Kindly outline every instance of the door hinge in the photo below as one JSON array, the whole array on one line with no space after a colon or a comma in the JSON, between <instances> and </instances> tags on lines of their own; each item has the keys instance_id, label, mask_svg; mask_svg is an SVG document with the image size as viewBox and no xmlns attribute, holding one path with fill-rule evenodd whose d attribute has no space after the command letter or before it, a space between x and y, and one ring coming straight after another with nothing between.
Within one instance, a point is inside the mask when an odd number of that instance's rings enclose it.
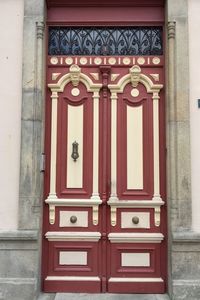
<instances>
[{"instance_id":1,"label":"door hinge","mask_svg":"<svg viewBox=\"0 0 200 300\"><path fill-rule=\"evenodd\" d=\"M45 170L45 153L41 153L40 162L40 172L44 172Z\"/></svg>"}]
</instances>

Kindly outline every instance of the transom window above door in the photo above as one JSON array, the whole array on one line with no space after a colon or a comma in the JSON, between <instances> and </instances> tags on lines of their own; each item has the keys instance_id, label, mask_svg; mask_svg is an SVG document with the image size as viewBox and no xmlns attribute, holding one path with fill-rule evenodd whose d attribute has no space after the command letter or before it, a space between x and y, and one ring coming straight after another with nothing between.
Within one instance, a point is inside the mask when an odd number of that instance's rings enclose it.
<instances>
[{"instance_id":1,"label":"transom window above door","mask_svg":"<svg viewBox=\"0 0 200 300\"><path fill-rule=\"evenodd\" d=\"M113 27L53 27L49 27L48 48L48 54L51 55L89 55L87 56L96 55L108 56L119 55L163 55L163 36L162 27L155 26Z\"/></svg>"}]
</instances>

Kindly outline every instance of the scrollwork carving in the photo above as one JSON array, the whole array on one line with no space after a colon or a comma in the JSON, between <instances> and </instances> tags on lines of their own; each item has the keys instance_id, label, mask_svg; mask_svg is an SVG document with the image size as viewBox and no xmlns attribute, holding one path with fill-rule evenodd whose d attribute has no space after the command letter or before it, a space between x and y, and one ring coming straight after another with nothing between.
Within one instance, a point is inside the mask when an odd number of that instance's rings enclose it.
<instances>
[{"instance_id":1,"label":"scrollwork carving","mask_svg":"<svg viewBox=\"0 0 200 300\"><path fill-rule=\"evenodd\" d=\"M45 26L44 22L36 22L37 36L38 39L43 39L44 35L44 30Z\"/></svg>"},{"instance_id":2,"label":"scrollwork carving","mask_svg":"<svg viewBox=\"0 0 200 300\"><path fill-rule=\"evenodd\" d=\"M70 75L71 81L73 85L74 86L78 86L80 80L81 68L77 65L72 65L69 70L70 71Z\"/></svg>"},{"instance_id":3,"label":"scrollwork carving","mask_svg":"<svg viewBox=\"0 0 200 300\"><path fill-rule=\"evenodd\" d=\"M175 38L175 34L176 24L175 22L169 22L168 25L168 39L174 38L173 39Z\"/></svg>"},{"instance_id":4,"label":"scrollwork carving","mask_svg":"<svg viewBox=\"0 0 200 300\"><path fill-rule=\"evenodd\" d=\"M138 66L137 65L133 66L129 71L131 76L131 82L133 87L136 88L138 85L140 78L141 72L141 68Z\"/></svg>"}]
</instances>

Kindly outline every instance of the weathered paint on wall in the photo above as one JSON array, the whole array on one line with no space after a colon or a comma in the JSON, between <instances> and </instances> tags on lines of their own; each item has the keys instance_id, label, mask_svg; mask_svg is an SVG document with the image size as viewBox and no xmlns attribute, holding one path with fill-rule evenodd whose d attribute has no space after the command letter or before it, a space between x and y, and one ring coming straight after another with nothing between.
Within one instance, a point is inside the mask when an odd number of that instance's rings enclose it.
<instances>
[{"instance_id":1,"label":"weathered paint on wall","mask_svg":"<svg viewBox=\"0 0 200 300\"><path fill-rule=\"evenodd\" d=\"M22 49L23 27L23 9L24 5L23 0L8 0L6 1L0 1L0 54L0 64L1 68L0 77L1 94L0 101L1 106L0 113L0 164L1 168L0 177L1 194L0 209L0 230L17 228L18 202L19 179L20 147L21 116L22 66Z\"/></svg>"},{"instance_id":2,"label":"weathered paint on wall","mask_svg":"<svg viewBox=\"0 0 200 300\"><path fill-rule=\"evenodd\" d=\"M188 0L189 8L189 60L190 68L189 66L190 74L190 80L189 84L190 94L190 112L191 134L191 157L192 179L192 202L193 216L192 225L194 230L200 232L200 180L199 182L200 174L200 140L199 136L200 124L200 108L198 108L198 104L197 99L200 99L200 39L199 35L200 21L199 15L200 9L200 0Z\"/></svg>"}]
</instances>

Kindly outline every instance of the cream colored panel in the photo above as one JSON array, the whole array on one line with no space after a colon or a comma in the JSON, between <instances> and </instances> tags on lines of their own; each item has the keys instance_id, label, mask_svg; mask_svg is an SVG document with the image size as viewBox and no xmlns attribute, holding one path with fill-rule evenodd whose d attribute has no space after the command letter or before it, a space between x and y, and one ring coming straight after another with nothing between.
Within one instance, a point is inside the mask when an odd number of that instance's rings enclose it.
<instances>
[{"instance_id":1,"label":"cream colored panel","mask_svg":"<svg viewBox=\"0 0 200 300\"><path fill-rule=\"evenodd\" d=\"M135 212L137 213L131 212L122 212L121 215L121 228L150 228L150 213L140 212ZM132 221L133 216L134 217L138 217L139 219L139 220L138 224L134 224Z\"/></svg>"},{"instance_id":2,"label":"cream colored panel","mask_svg":"<svg viewBox=\"0 0 200 300\"><path fill-rule=\"evenodd\" d=\"M94 92L93 99L93 105L94 110L93 115L93 189L92 198L95 199L99 199L99 191L98 187L99 175L99 94L95 93Z\"/></svg>"},{"instance_id":3,"label":"cream colored panel","mask_svg":"<svg viewBox=\"0 0 200 300\"><path fill-rule=\"evenodd\" d=\"M83 184L83 105L78 106L74 106L68 105L68 126L67 137L66 137L68 141L67 150L67 188L82 188ZM78 150L79 156L77 160L75 162L71 156L72 152L72 145L75 141L79 144L78 146Z\"/></svg>"},{"instance_id":4,"label":"cream colored panel","mask_svg":"<svg viewBox=\"0 0 200 300\"><path fill-rule=\"evenodd\" d=\"M153 95L153 130L154 150L154 191L153 200L159 201L161 200L160 193L160 178L159 153L159 104L158 99L159 101L159 96L157 92L156 91ZM155 225L158 226L160 225L160 210L158 207L155 223Z\"/></svg>"},{"instance_id":5,"label":"cream colored panel","mask_svg":"<svg viewBox=\"0 0 200 300\"><path fill-rule=\"evenodd\" d=\"M86 211L83 212L79 211L60 211L60 219L59 226L62 227L88 227L88 212ZM74 216L78 219L77 220L75 223L71 223L70 220L70 219L73 215Z\"/></svg>"},{"instance_id":6,"label":"cream colored panel","mask_svg":"<svg viewBox=\"0 0 200 300\"><path fill-rule=\"evenodd\" d=\"M161 282L165 281L161 278L147 277L146 278L144 277L140 278L142 277L133 277L135 278L127 277L112 277L107 281L112 282L140 282ZM52 277L48 277L46 278L54 278L53 276ZM52 281L54 279L51 279ZM45 280L50 280L48 279Z\"/></svg>"},{"instance_id":7,"label":"cream colored panel","mask_svg":"<svg viewBox=\"0 0 200 300\"><path fill-rule=\"evenodd\" d=\"M99 241L101 237L101 233L99 232L78 232L60 231L50 231L46 233L45 236L48 240L49 241L68 241L66 242L73 241L82 241L97 242Z\"/></svg>"},{"instance_id":8,"label":"cream colored panel","mask_svg":"<svg viewBox=\"0 0 200 300\"><path fill-rule=\"evenodd\" d=\"M150 265L150 254L148 253L122 253L121 256L121 265L125 267L125 266L136 267L149 267Z\"/></svg>"},{"instance_id":9,"label":"cream colored panel","mask_svg":"<svg viewBox=\"0 0 200 300\"><path fill-rule=\"evenodd\" d=\"M127 189L143 189L143 113L142 106L137 107L133 107L127 106Z\"/></svg>"},{"instance_id":10,"label":"cream colored panel","mask_svg":"<svg viewBox=\"0 0 200 300\"><path fill-rule=\"evenodd\" d=\"M62 265L87 265L87 252L75 251L60 251L59 254L59 264Z\"/></svg>"},{"instance_id":11,"label":"cream colored panel","mask_svg":"<svg viewBox=\"0 0 200 300\"><path fill-rule=\"evenodd\" d=\"M133 233L128 233L124 232L126 233L109 233L108 235L108 239L109 239L111 243L161 243L161 242L164 238L164 236L160 233L142 233L137 232Z\"/></svg>"},{"instance_id":12,"label":"cream colored panel","mask_svg":"<svg viewBox=\"0 0 200 300\"><path fill-rule=\"evenodd\" d=\"M116 164L117 158L117 98L112 95L111 100L112 98L111 115L111 198L113 198L117 197L117 186L116 188L117 168Z\"/></svg>"},{"instance_id":13,"label":"cream colored panel","mask_svg":"<svg viewBox=\"0 0 200 300\"><path fill-rule=\"evenodd\" d=\"M45 279L45 280L50 281L78 281L100 281L100 278L96 276L47 276Z\"/></svg>"},{"instance_id":14,"label":"cream colored panel","mask_svg":"<svg viewBox=\"0 0 200 300\"><path fill-rule=\"evenodd\" d=\"M52 101L52 106L51 125L51 162L50 181L50 190L49 197L53 198L57 198L56 193L56 167L57 149L57 100L58 96L56 92L52 92L52 97L51 95Z\"/></svg>"}]
</instances>

